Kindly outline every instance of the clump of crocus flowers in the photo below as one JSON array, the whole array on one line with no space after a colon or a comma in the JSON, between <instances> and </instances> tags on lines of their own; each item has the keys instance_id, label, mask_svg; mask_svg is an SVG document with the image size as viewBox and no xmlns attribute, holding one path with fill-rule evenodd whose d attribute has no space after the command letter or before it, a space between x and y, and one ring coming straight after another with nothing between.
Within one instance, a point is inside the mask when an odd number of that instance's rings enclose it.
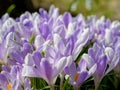
<instances>
[{"instance_id":1,"label":"clump of crocus flowers","mask_svg":"<svg viewBox=\"0 0 120 90\"><path fill-rule=\"evenodd\" d=\"M49 12L48 12L41 8L37 14L37 12L33 13L26 12L18 18L14 19L10 17L6 13L0 20L0 65L1 63L0 70L0 90L44 90L48 89L55 90L53 89L67 90L68 88L71 90L77 90L81 89L82 85L89 80L93 81L94 86L95 90L98 90L100 84L105 76L112 72L116 73L120 73L120 22L116 21L111 22L110 20L103 17L99 19L95 16L90 16L86 19L81 15L83 14L79 14L73 18L69 12L64 13L63 15L59 14L59 9L51 5Z\"/></svg>"}]
</instances>

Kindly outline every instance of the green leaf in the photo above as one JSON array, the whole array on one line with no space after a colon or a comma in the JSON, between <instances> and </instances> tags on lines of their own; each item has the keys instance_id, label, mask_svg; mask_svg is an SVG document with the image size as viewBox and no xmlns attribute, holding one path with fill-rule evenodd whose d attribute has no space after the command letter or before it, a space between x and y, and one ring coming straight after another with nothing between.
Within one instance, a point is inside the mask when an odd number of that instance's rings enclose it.
<instances>
[{"instance_id":1,"label":"green leaf","mask_svg":"<svg viewBox=\"0 0 120 90\"><path fill-rule=\"evenodd\" d=\"M32 78L31 81L32 86L34 90L39 90L45 88L47 87L45 86L48 86L46 82L44 82L46 81L40 78Z\"/></svg>"},{"instance_id":2,"label":"green leaf","mask_svg":"<svg viewBox=\"0 0 120 90\"><path fill-rule=\"evenodd\" d=\"M46 54L46 52L44 51L41 53L44 57Z\"/></svg>"},{"instance_id":3,"label":"green leaf","mask_svg":"<svg viewBox=\"0 0 120 90\"><path fill-rule=\"evenodd\" d=\"M63 85L62 90L72 90L71 84L70 86L68 82L69 82L69 78L71 77L68 77L67 80L66 79Z\"/></svg>"},{"instance_id":4,"label":"green leaf","mask_svg":"<svg viewBox=\"0 0 120 90\"><path fill-rule=\"evenodd\" d=\"M31 44L32 44L35 38L33 32L29 41L30 43Z\"/></svg>"},{"instance_id":5,"label":"green leaf","mask_svg":"<svg viewBox=\"0 0 120 90\"><path fill-rule=\"evenodd\" d=\"M50 89L50 86L46 86L41 89L38 90L45 90ZM36 90L37 90L37 89L36 88Z\"/></svg>"},{"instance_id":6,"label":"green leaf","mask_svg":"<svg viewBox=\"0 0 120 90\"><path fill-rule=\"evenodd\" d=\"M16 6L13 4L12 5L11 4L7 10L7 12L9 15L12 11L12 9L13 11Z\"/></svg>"}]
</instances>

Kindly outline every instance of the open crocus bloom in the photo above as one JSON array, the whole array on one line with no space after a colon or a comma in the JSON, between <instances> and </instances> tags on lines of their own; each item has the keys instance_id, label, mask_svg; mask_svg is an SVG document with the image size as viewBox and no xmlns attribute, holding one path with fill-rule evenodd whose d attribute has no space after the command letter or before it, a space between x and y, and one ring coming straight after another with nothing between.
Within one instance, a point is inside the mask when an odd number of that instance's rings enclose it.
<instances>
[{"instance_id":1,"label":"open crocus bloom","mask_svg":"<svg viewBox=\"0 0 120 90\"><path fill-rule=\"evenodd\" d=\"M66 57L62 57L59 59L58 60L56 56L56 59L52 59L49 55L49 57L44 57L39 53L41 52L36 52L38 51L34 52L33 54L27 54L27 56L25 58L25 64L22 66L24 66L22 71L22 75L24 76L33 77L38 77L42 78L50 85L54 85L55 82L58 75L62 72L65 67L67 63L67 59Z\"/></svg>"},{"instance_id":2,"label":"open crocus bloom","mask_svg":"<svg viewBox=\"0 0 120 90\"><path fill-rule=\"evenodd\" d=\"M95 43L92 48L91 47L88 51L88 54L83 54L83 57L82 58L86 60L88 64L89 69L91 67L92 67L96 62L97 66L95 73L93 74L96 88L98 88L98 86L105 75L109 73L113 68L115 68L119 61L119 57L117 52L116 52L111 48L110 47L106 47L105 49L99 45L100 44ZM108 64L108 69L107 67Z\"/></svg>"},{"instance_id":3,"label":"open crocus bloom","mask_svg":"<svg viewBox=\"0 0 120 90\"><path fill-rule=\"evenodd\" d=\"M0 88L0 89L5 90L24 90L22 89L27 90L32 90L31 86L30 85L30 80L27 78L23 78L21 75L21 67L19 66L15 66L10 69L11 68L7 67L3 66L4 72L3 70L0 74L0 85L2 85Z\"/></svg>"},{"instance_id":4,"label":"open crocus bloom","mask_svg":"<svg viewBox=\"0 0 120 90\"><path fill-rule=\"evenodd\" d=\"M70 76L69 84L70 83L71 84L76 88L78 88L82 85L84 81L88 79L90 76L91 78L91 75L95 72L96 68L96 64L94 64L88 71L87 67L88 69L86 61L83 59L79 61L81 62L78 63L78 67L74 64L76 63L73 63L69 66L71 67L66 68L65 73Z\"/></svg>"}]
</instances>

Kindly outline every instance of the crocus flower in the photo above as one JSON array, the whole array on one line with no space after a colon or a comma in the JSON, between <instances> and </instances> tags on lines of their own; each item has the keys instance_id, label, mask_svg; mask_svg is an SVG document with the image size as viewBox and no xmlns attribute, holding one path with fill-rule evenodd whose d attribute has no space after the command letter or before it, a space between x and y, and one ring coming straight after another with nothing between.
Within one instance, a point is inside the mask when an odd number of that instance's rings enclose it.
<instances>
[{"instance_id":1,"label":"crocus flower","mask_svg":"<svg viewBox=\"0 0 120 90\"><path fill-rule=\"evenodd\" d=\"M120 42L120 40L118 39L115 44L115 42L113 47L114 47L114 50L113 51L117 52L118 55L118 58L119 60L118 60L118 63L115 64L116 65L116 67L114 68L115 72L120 73L120 69L119 68L120 68L120 57L119 57L120 56L120 43L119 42ZM113 56L113 55L110 55ZM114 64L114 63L113 64ZM116 65L117 64L117 65Z\"/></svg>"},{"instance_id":2,"label":"crocus flower","mask_svg":"<svg viewBox=\"0 0 120 90\"><path fill-rule=\"evenodd\" d=\"M11 32L9 32L9 33L4 40L4 42L3 40L1 44L0 42L1 53L0 57L0 61L2 61L2 63L7 63L8 60L7 59L8 55L14 50L15 51L19 50L17 49L20 48L20 45L15 42L13 38L14 38L14 34ZM12 39L13 39L13 40L12 41Z\"/></svg>"},{"instance_id":3,"label":"crocus flower","mask_svg":"<svg viewBox=\"0 0 120 90\"><path fill-rule=\"evenodd\" d=\"M106 55L108 60L107 61L108 65L109 65L108 69L107 69L105 74L107 74L112 70L119 64L119 60L120 58L119 57L119 53L110 47L106 47L105 49L105 53Z\"/></svg>"},{"instance_id":4,"label":"crocus flower","mask_svg":"<svg viewBox=\"0 0 120 90\"><path fill-rule=\"evenodd\" d=\"M8 59L9 64L12 65L20 64L20 65L24 64L24 59L27 54L27 53L31 53L33 50L32 44L31 46L28 42L24 42L23 45L23 47L22 45L19 51L15 51L10 53L10 59Z\"/></svg>"},{"instance_id":5,"label":"crocus flower","mask_svg":"<svg viewBox=\"0 0 120 90\"><path fill-rule=\"evenodd\" d=\"M70 78L69 83L73 85L75 89L79 89L81 85L82 85L84 81L88 79L96 70L96 64L94 64L88 71L87 68L87 64L85 60L83 59L79 61L81 62L78 63L78 67L76 66L74 62L69 66L71 67L66 68L65 73L66 71L66 74L70 76Z\"/></svg>"},{"instance_id":6,"label":"crocus flower","mask_svg":"<svg viewBox=\"0 0 120 90\"><path fill-rule=\"evenodd\" d=\"M25 78L24 79L21 75L21 67L19 66L14 66L9 70L11 71L7 70L3 71L0 73L0 88L3 90L24 90L22 89L27 90L29 90L27 89L32 90L32 88L31 88L29 79ZM4 67L3 69L5 69Z\"/></svg>"},{"instance_id":7,"label":"crocus flower","mask_svg":"<svg viewBox=\"0 0 120 90\"><path fill-rule=\"evenodd\" d=\"M92 64L93 66L96 62L97 66L95 73L93 74L95 83L95 87L98 88L98 84L99 85L101 81L104 76L107 65L107 59L105 55L104 55L102 51L104 49L100 48L97 44L94 44L92 49L91 47L88 52L88 54L83 54L83 59L86 60L86 61L88 64L89 69L91 66L92 68Z\"/></svg>"},{"instance_id":8,"label":"crocus flower","mask_svg":"<svg viewBox=\"0 0 120 90\"><path fill-rule=\"evenodd\" d=\"M41 52L35 52L32 54L27 54L27 56L25 58L25 64L22 66L24 66L22 72L22 76L34 77L38 77L42 78L51 86L53 86L54 85L58 75L62 72L65 66L67 61L66 62L66 57L62 57L58 60L55 60L54 58L54 60L50 57L41 57L43 56L39 53Z\"/></svg>"},{"instance_id":9,"label":"crocus flower","mask_svg":"<svg viewBox=\"0 0 120 90\"><path fill-rule=\"evenodd\" d=\"M113 49L109 47L107 47L104 49L99 45L95 43L93 46L93 48L91 48L88 50L88 54L83 54L83 59L85 59L87 61L88 65L88 67L92 67L92 64L93 66L96 62L97 66L95 73L93 74L95 83L96 90L97 89L100 83L104 76L110 72L111 70L115 68L119 61L119 57L117 53L113 51ZM107 66L107 65L109 65L108 69Z\"/></svg>"},{"instance_id":10,"label":"crocus flower","mask_svg":"<svg viewBox=\"0 0 120 90\"><path fill-rule=\"evenodd\" d=\"M86 29L84 30L80 32L79 31L79 35L81 35L81 36L79 39L76 34L73 33L75 35L71 36L70 34L69 39L67 39L61 38L59 34L54 34L53 37L54 41L53 39L54 45L54 47L63 55L67 56L68 55L69 56L70 54L73 58L73 60L77 60L76 59L81 51L83 47L84 47L88 40L89 36L88 33L89 35L89 31L90 30ZM73 32L69 31L66 33L70 33L68 32L72 33Z\"/></svg>"},{"instance_id":11,"label":"crocus flower","mask_svg":"<svg viewBox=\"0 0 120 90\"><path fill-rule=\"evenodd\" d=\"M111 22L108 18L106 20L104 16L99 19L95 16L90 16L86 20L82 14L77 15L76 17L72 17L72 15L68 12L64 13L63 15L59 13L59 9L51 5L49 12L41 8L38 13L36 12L32 14L26 11L26 12L16 19L11 18L7 13L0 20L0 64L5 64L2 67L0 74L0 89L7 90L16 90L27 89L31 90L29 78L25 77L38 77L44 79L52 88L54 85L58 76L58 75L62 75L64 81L64 75L69 75L70 78L69 83L77 89L90 77L93 76L95 84L95 89L97 89L104 76L108 74L110 71L114 70L120 72L119 67L120 69L120 43L119 45L120 39L120 21L115 21ZM83 55L81 55L81 59L77 65L75 63L76 60L83 48L87 46L87 47L91 46L91 42L94 43L92 47L88 49L88 53L86 55L83 51ZM60 89L62 89L61 86L61 84Z\"/></svg>"}]
</instances>

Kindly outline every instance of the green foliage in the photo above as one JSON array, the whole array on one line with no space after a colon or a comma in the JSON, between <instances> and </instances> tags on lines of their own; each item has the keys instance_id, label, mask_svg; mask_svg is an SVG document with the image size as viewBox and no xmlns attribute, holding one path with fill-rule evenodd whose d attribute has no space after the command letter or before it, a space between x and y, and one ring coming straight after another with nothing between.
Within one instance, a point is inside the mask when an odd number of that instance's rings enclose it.
<instances>
[{"instance_id":1,"label":"green foliage","mask_svg":"<svg viewBox=\"0 0 120 90\"><path fill-rule=\"evenodd\" d=\"M34 90L44 90L45 89L46 90L46 88L50 88L45 81L46 80L44 80L40 78L31 78L31 83Z\"/></svg>"},{"instance_id":2,"label":"green foliage","mask_svg":"<svg viewBox=\"0 0 120 90\"><path fill-rule=\"evenodd\" d=\"M7 10L8 15L9 14L15 9L15 5L13 4L9 6Z\"/></svg>"},{"instance_id":3,"label":"green foliage","mask_svg":"<svg viewBox=\"0 0 120 90\"><path fill-rule=\"evenodd\" d=\"M118 75L118 73L116 73L113 71L112 71L104 77L100 85L99 86L99 90L119 90L120 89L119 86L120 82L120 78L116 75Z\"/></svg>"},{"instance_id":4,"label":"green foliage","mask_svg":"<svg viewBox=\"0 0 120 90\"><path fill-rule=\"evenodd\" d=\"M32 44L35 38L33 32L29 41L30 43L31 44Z\"/></svg>"},{"instance_id":5,"label":"green foliage","mask_svg":"<svg viewBox=\"0 0 120 90\"><path fill-rule=\"evenodd\" d=\"M62 90L73 90L73 88L68 82L70 77L68 77L66 81L65 81L63 85Z\"/></svg>"}]
</instances>

